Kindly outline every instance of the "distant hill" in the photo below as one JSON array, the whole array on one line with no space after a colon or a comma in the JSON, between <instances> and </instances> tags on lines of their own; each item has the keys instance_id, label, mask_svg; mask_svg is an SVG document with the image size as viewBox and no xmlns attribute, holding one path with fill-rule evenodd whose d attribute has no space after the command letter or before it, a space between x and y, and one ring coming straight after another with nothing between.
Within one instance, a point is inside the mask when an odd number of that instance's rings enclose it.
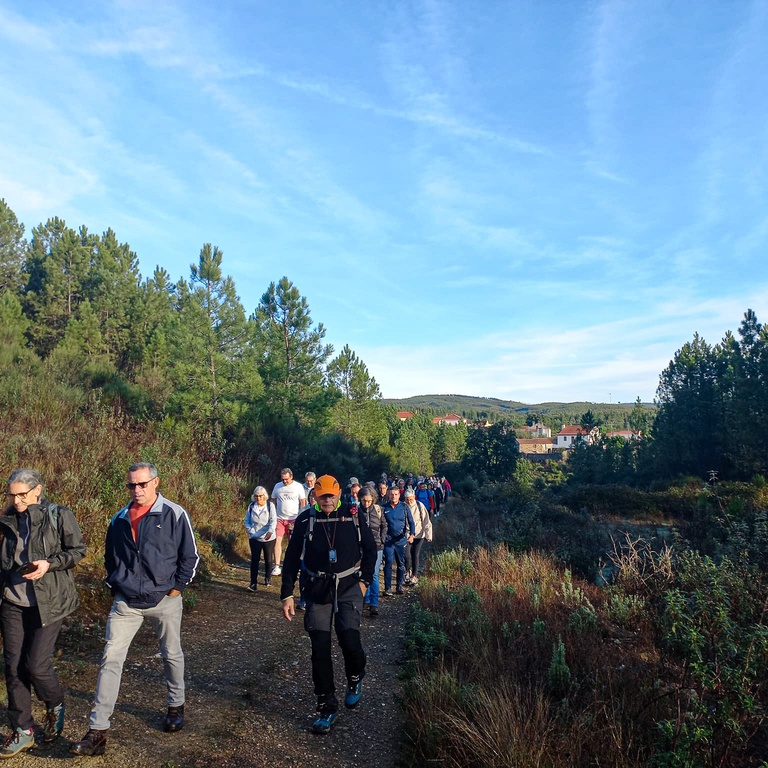
<instances>
[{"instance_id":1,"label":"distant hill","mask_svg":"<svg viewBox=\"0 0 768 768\"><path fill-rule=\"evenodd\" d=\"M635 403L611 403L573 402L569 403L551 402L535 404L528 404L517 401L449 394L429 394L402 399L383 399L382 403L394 405L399 410L435 412L437 416L453 412L468 418L486 418L493 421L504 417L522 425L529 414L541 415L548 422L560 421L564 423L576 423L589 409L596 417L619 426L634 408ZM649 412L655 413L656 408L655 404L642 404Z\"/></svg>"}]
</instances>

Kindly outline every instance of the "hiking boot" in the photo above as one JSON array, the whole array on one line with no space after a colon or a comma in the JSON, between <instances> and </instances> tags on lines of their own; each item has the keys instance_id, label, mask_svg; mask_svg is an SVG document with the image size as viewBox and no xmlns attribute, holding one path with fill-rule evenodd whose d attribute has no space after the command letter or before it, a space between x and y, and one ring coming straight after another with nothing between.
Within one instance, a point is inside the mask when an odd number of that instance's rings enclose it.
<instances>
[{"instance_id":1,"label":"hiking boot","mask_svg":"<svg viewBox=\"0 0 768 768\"><path fill-rule=\"evenodd\" d=\"M252 592L256 592L257 590L257 584L253 583L247 587L248 592L249 591Z\"/></svg>"},{"instance_id":2,"label":"hiking boot","mask_svg":"<svg viewBox=\"0 0 768 768\"><path fill-rule=\"evenodd\" d=\"M300 599L295 608L296 611L305 611L306 607L306 602L304 599Z\"/></svg>"},{"instance_id":3,"label":"hiking boot","mask_svg":"<svg viewBox=\"0 0 768 768\"><path fill-rule=\"evenodd\" d=\"M69 752L76 755L89 756L104 755L107 738L107 730L101 730L89 729L81 741L73 743L70 747Z\"/></svg>"},{"instance_id":4,"label":"hiking boot","mask_svg":"<svg viewBox=\"0 0 768 768\"><path fill-rule=\"evenodd\" d=\"M338 712L331 712L327 713L322 713L312 724L312 732L319 734L326 734L330 732L331 728L338 716Z\"/></svg>"},{"instance_id":5,"label":"hiking boot","mask_svg":"<svg viewBox=\"0 0 768 768\"><path fill-rule=\"evenodd\" d=\"M265 585L266 587L270 587L271 585L271 579L267 578L266 580L265 578Z\"/></svg>"},{"instance_id":6,"label":"hiking boot","mask_svg":"<svg viewBox=\"0 0 768 768\"><path fill-rule=\"evenodd\" d=\"M325 734L329 732L338 715L337 709L338 705L334 693L329 695L319 696L317 702L317 710L320 714L312 724L311 728L314 733Z\"/></svg>"},{"instance_id":7,"label":"hiking boot","mask_svg":"<svg viewBox=\"0 0 768 768\"><path fill-rule=\"evenodd\" d=\"M356 707L360 702L362 694L362 682L359 678L357 679L351 678L349 682L344 701L345 707L351 709Z\"/></svg>"},{"instance_id":8,"label":"hiking boot","mask_svg":"<svg viewBox=\"0 0 768 768\"><path fill-rule=\"evenodd\" d=\"M378 616L379 614L379 610L378 606L370 606L369 612L369 616L374 617Z\"/></svg>"},{"instance_id":9,"label":"hiking boot","mask_svg":"<svg viewBox=\"0 0 768 768\"><path fill-rule=\"evenodd\" d=\"M43 743L50 743L56 740L62 734L64 723L64 704L62 703L54 707L47 709L44 722L43 733Z\"/></svg>"},{"instance_id":10,"label":"hiking boot","mask_svg":"<svg viewBox=\"0 0 768 768\"><path fill-rule=\"evenodd\" d=\"M0 758L4 759L12 757L24 751L31 749L36 746L34 738L34 733L33 729L26 729L18 728L8 734L0 748Z\"/></svg>"},{"instance_id":11,"label":"hiking boot","mask_svg":"<svg viewBox=\"0 0 768 768\"><path fill-rule=\"evenodd\" d=\"M393 596L393 592L392 592L391 588L387 588L382 592L382 596L389 597Z\"/></svg>"},{"instance_id":12,"label":"hiking boot","mask_svg":"<svg viewBox=\"0 0 768 768\"><path fill-rule=\"evenodd\" d=\"M180 705L175 707L169 705L167 713L164 719L164 730L167 732L175 732L181 730L184 725L184 705Z\"/></svg>"},{"instance_id":13,"label":"hiking boot","mask_svg":"<svg viewBox=\"0 0 768 768\"><path fill-rule=\"evenodd\" d=\"M396 589L396 594L399 595L403 595L406 593L405 592L402 586L398 586Z\"/></svg>"}]
</instances>

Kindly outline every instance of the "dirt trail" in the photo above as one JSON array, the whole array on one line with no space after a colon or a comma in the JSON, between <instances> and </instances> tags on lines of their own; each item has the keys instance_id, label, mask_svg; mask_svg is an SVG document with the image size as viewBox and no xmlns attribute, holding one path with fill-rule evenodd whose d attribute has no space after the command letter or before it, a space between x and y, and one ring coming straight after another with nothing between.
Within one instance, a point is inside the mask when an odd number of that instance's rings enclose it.
<instances>
[{"instance_id":1,"label":"dirt trail","mask_svg":"<svg viewBox=\"0 0 768 768\"><path fill-rule=\"evenodd\" d=\"M314 768L390 768L396 765L404 728L396 700L400 687L397 673L403 662L402 631L412 597L383 598L380 617L364 620L362 631L368 662L363 699L357 710L342 710L330 736L318 736L309 731L315 701L312 691L308 637L304 631L301 613L289 624L280 614L279 585L247 593L248 570L235 567L192 593L196 603L186 609L182 635L187 667L186 727L175 735L162 732L165 690L157 644L148 623L142 628L129 653L105 757L79 758L68 754L69 740L78 740L85 731L103 644L103 630L76 643L64 638L62 655L56 663L66 691L67 719L63 737L48 748L41 747L14 760L32 767L67 758L88 766L183 768L218 766L230 768L296 768L306 766ZM337 690L344 692L343 667L336 665ZM43 715L40 706L34 711L39 721ZM336 661L341 658L335 643Z\"/></svg>"}]
</instances>

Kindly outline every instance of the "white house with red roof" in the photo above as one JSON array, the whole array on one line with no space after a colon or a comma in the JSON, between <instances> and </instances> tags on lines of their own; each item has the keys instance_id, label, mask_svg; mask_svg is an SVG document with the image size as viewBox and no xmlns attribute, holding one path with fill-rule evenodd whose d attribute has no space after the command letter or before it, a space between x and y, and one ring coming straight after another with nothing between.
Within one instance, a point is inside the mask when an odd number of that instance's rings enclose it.
<instances>
[{"instance_id":1,"label":"white house with red roof","mask_svg":"<svg viewBox=\"0 0 768 768\"><path fill-rule=\"evenodd\" d=\"M615 437L621 437L627 441L635 440L639 440L642 436L642 432L638 431L630 430L617 430L615 431L607 432L605 436L606 438Z\"/></svg>"},{"instance_id":2,"label":"white house with red roof","mask_svg":"<svg viewBox=\"0 0 768 768\"><path fill-rule=\"evenodd\" d=\"M433 423L438 425L443 424L451 426L457 426L461 423L466 421L460 416L456 414L446 414L448 415L433 418Z\"/></svg>"},{"instance_id":3,"label":"white house with red roof","mask_svg":"<svg viewBox=\"0 0 768 768\"><path fill-rule=\"evenodd\" d=\"M590 431L579 425L563 425L556 438L556 447L559 449L571 449L578 440L585 440L588 444L592 444L599 435L599 431L596 426Z\"/></svg>"},{"instance_id":4,"label":"white house with red roof","mask_svg":"<svg viewBox=\"0 0 768 768\"><path fill-rule=\"evenodd\" d=\"M413 417L415 413L408 411L398 411L397 414L398 418L402 421L406 421L408 419Z\"/></svg>"}]
</instances>

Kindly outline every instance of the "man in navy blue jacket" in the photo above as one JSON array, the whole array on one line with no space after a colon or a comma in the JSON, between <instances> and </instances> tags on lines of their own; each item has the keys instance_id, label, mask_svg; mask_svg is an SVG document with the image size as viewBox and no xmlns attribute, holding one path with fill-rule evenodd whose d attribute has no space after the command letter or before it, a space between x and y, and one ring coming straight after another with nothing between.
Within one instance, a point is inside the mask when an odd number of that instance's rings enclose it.
<instances>
[{"instance_id":1,"label":"man in navy blue jacket","mask_svg":"<svg viewBox=\"0 0 768 768\"><path fill-rule=\"evenodd\" d=\"M168 691L168 709L164 722L164 730L171 732L180 730L184 723L184 659L180 639L182 611L182 592L196 575L199 558L189 514L180 506L157 493L159 479L156 467L148 463L137 463L129 468L126 486L130 492L132 501L115 515L108 526L104 557L107 574L106 582L115 598L106 625L106 643L97 681L95 698L90 717L89 730L81 741L73 744L69 751L78 755L101 755L105 752L106 735L117 698L124 661L133 638L147 617L152 622L159 640Z\"/></svg>"},{"instance_id":2,"label":"man in navy blue jacket","mask_svg":"<svg viewBox=\"0 0 768 768\"><path fill-rule=\"evenodd\" d=\"M403 585L405 578L405 549L407 543L412 543L415 531L415 523L409 506L400 501L400 491L398 487L389 488L387 503L383 506L383 511L387 524L387 533L384 543L384 569L385 589L382 595L391 596L393 562L397 563L396 586L396 594L404 594Z\"/></svg>"}]
</instances>

